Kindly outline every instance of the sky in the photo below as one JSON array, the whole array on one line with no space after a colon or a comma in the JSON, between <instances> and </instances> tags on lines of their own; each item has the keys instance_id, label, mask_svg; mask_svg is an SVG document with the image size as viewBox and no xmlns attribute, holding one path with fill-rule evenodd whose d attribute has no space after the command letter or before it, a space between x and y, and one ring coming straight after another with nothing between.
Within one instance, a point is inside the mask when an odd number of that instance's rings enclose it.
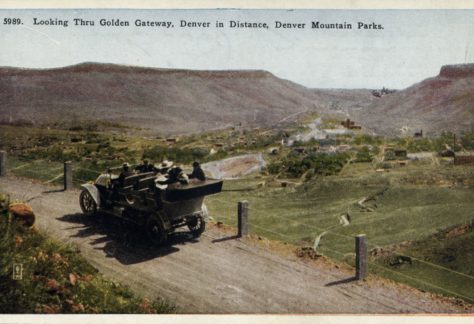
<instances>
[{"instance_id":1,"label":"sky","mask_svg":"<svg viewBox=\"0 0 474 324\"><path fill-rule=\"evenodd\" d=\"M251 69L266 70L279 77L313 88L378 88L385 87L402 89L429 77L437 75L442 65L474 63L474 10L238 10L234 9L192 10L28 10L0 10L1 23L0 28L0 66L35 68L59 67L85 62L100 62L152 67L208 70ZM269 28L254 29L244 28L229 28L230 21L251 22L266 22ZM170 21L175 28L147 27L134 26L137 19L144 21ZM311 24L318 21L322 24L341 23L352 24L353 29L327 29L311 28ZM105 27L99 25L99 19L129 21L130 27ZM55 19L68 20L68 27L58 26L34 25L34 17L37 21ZM275 28L275 21L290 23L306 23L306 29ZM209 28L179 27L181 20L211 23ZM73 26L74 17L95 21L95 26ZM383 30L357 29L358 22L381 25ZM21 18L22 25L6 25L4 18ZM224 28L215 28L216 21L224 22Z\"/></svg>"}]
</instances>

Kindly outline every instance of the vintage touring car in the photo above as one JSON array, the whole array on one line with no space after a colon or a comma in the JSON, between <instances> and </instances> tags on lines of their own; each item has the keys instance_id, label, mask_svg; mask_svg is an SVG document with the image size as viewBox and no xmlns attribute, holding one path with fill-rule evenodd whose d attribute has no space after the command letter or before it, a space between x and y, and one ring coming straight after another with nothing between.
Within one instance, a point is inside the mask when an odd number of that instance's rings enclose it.
<instances>
[{"instance_id":1,"label":"vintage touring car","mask_svg":"<svg viewBox=\"0 0 474 324\"><path fill-rule=\"evenodd\" d=\"M208 217L208 210L203 202L205 196L221 192L223 182L219 180L191 181L186 184L178 183L164 186L159 184L159 175L153 172L134 174L125 178L121 186L117 176L109 172L99 176L94 183L83 184L79 200L82 211L87 215L93 215L99 212L104 212L137 224L144 228L150 240L157 245L167 242L169 236L176 228L187 226L193 236L198 237L203 233Z\"/></svg>"}]
</instances>

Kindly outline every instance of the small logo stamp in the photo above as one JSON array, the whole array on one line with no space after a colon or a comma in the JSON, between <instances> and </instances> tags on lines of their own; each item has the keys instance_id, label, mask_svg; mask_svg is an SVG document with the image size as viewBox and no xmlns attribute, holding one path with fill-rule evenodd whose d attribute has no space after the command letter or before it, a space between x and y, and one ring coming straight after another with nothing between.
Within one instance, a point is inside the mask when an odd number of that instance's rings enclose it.
<instances>
[{"instance_id":1,"label":"small logo stamp","mask_svg":"<svg viewBox=\"0 0 474 324\"><path fill-rule=\"evenodd\" d=\"M23 270L23 265L19 263L15 263L14 265L13 263L13 280L22 280Z\"/></svg>"}]
</instances>

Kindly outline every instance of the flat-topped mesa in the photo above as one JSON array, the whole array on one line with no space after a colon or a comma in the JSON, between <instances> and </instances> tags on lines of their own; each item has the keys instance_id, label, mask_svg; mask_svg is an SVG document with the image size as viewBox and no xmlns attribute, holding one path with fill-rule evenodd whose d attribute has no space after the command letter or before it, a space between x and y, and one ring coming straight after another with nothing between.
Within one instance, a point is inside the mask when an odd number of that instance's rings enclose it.
<instances>
[{"instance_id":1,"label":"flat-topped mesa","mask_svg":"<svg viewBox=\"0 0 474 324\"><path fill-rule=\"evenodd\" d=\"M451 78L470 77L474 77L474 63L469 63L471 64L466 64L448 65L442 66L441 70L440 71L440 76L445 77Z\"/></svg>"},{"instance_id":2,"label":"flat-topped mesa","mask_svg":"<svg viewBox=\"0 0 474 324\"><path fill-rule=\"evenodd\" d=\"M39 75L50 75L68 73L66 74L85 73L129 73L155 75L177 75L189 77L212 78L231 78L258 79L273 76L270 72L262 70L196 70L155 68L101 63L85 62L79 64L57 68L35 69L7 67L0 67L0 75L26 75L30 76Z\"/></svg>"}]
</instances>

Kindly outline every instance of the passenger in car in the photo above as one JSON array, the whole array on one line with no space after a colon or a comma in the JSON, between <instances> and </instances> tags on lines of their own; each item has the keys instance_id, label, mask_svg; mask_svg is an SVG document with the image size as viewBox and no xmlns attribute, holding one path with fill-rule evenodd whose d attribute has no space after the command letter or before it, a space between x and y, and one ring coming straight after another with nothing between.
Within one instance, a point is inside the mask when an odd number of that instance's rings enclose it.
<instances>
[{"instance_id":1,"label":"passenger in car","mask_svg":"<svg viewBox=\"0 0 474 324\"><path fill-rule=\"evenodd\" d=\"M193 170L191 174L188 174L188 178L191 179L196 179L201 181L205 181L206 179L205 174L200 165L199 162L195 161L192 165L193 166Z\"/></svg>"}]
</instances>

